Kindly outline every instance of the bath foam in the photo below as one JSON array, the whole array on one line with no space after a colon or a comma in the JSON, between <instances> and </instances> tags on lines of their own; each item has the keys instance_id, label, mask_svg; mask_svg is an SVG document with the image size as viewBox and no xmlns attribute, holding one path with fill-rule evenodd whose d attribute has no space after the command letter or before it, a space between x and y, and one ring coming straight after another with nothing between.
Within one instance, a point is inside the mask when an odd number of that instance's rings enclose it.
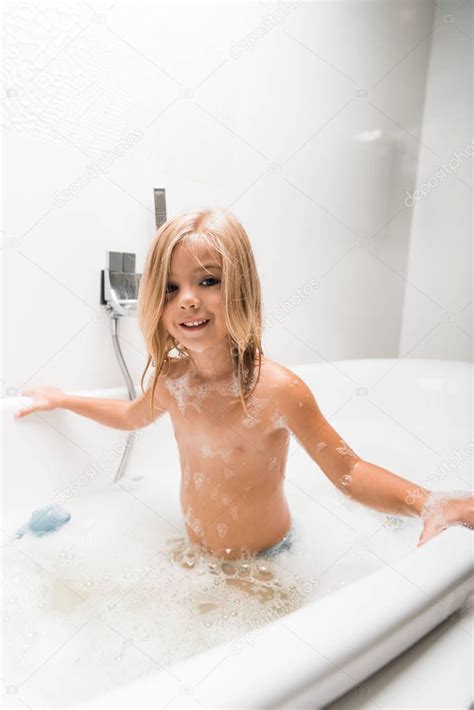
<instances>
[{"instance_id":1,"label":"bath foam","mask_svg":"<svg viewBox=\"0 0 474 710\"><path fill-rule=\"evenodd\" d=\"M443 525L447 522L443 512L443 506L449 499L453 498L464 499L472 497L472 493L469 491L457 490L451 491L431 491L426 500L420 513L421 520L425 521L427 517L433 516L435 520L439 525ZM455 523L459 525L465 525L462 523Z\"/></svg>"},{"instance_id":2,"label":"bath foam","mask_svg":"<svg viewBox=\"0 0 474 710\"><path fill-rule=\"evenodd\" d=\"M348 445L344 440L340 439L340 443L341 445L340 447L336 447L336 452L343 456L348 455L352 456L353 458L357 458L357 457L354 452Z\"/></svg>"},{"instance_id":3,"label":"bath foam","mask_svg":"<svg viewBox=\"0 0 474 710\"><path fill-rule=\"evenodd\" d=\"M200 472L196 472L193 477L195 485L196 490L199 491L204 483L205 477L204 473Z\"/></svg>"},{"instance_id":4,"label":"bath foam","mask_svg":"<svg viewBox=\"0 0 474 710\"><path fill-rule=\"evenodd\" d=\"M187 462L184 469L184 483L186 488L189 484L191 479L191 476L189 462Z\"/></svg>"},{"instance_id":5,"label":"bath foam","mask_svg":"<svg viewBox=\"0 0 474 710\"><path fill-rule=\"evenodd\" d=\"M269 402L271 398L258 398L252 395L247 404L249 415L242 419L242 424L248 428L257 424L259 420L258 416Z\"/></svg>"},{"instance_id":6,"label":"bath foam","mask_svg":"<svg viewBox=\"0 0 474 710\"><path fill-rule=\"evenodd\" d=\"M191 406L200 412L203 399L208 395L211 390L217 391L222 397L239 397L239 387L238 378L234 375L223 382L203 382L197 381L187 370L184 374L177 378L165 377L165 385L170 393L176 401L180 412L184 415L186 406Z\"/></svg>"},{"instance_id":7,"label":"bath foam","mask_svg":"<svg viewBox=\"0 0 474 710\"><path fill-rule=\"evenodd\" d=\"M192 508L190 504L187 509L184 513L184 521L200 538L203 534L202 521L195 517Z\"/></svg>"},{"instance_id":8,"label":"bath foam","mask_svg":"<svg viewBox=\"0 0 474 710\"><path fill-rule=\"evenodd\" d=\"M268 467L269 470L274 470L278 469L278 459L275 455L270 461Z\"/></svg>"},{"instance_id":9,"label":"bath foam","mask_svg":"<svg viewBox=\"0 0 474 710\"><path fill-rule=\"evenodd\" d=\"M208 458L213 456L211 455L213 455L211 450L209 446L205 445L203 445L201 450L204 457Z\"/></svg>"},{"instance_id":10,"label":"bath foam","mask_svg":"<svg viewBox=\"0 0 474 710\"><path fill-rule=\"evenodd\" d=\"M9 648L8 677L19 682L38 667L51 650L45 645L53 632L57 645L89 621L80 634L80 655L74 642L64 649L63 670L72 681L66 685L54 683L54 666L51 681L42 685L52 700L44 706L68 707L156 670L157 663L165 666L223 642L231 642L231 651L236 653L253 644L266 623L373 570L377 564L364 544L346 553L342 567L320 556L324 541L315 541L313 536L314 510L302 505L299 514L299 531L292 548L263 563L249 555L235 561L222 561L200 552L180 529L172 538L164 534L162 522L154 516L143 516L139 507L132 515L128 493L110 483L101 493L74 500L71 521L62 534L42 537L26 536L21 543L26 555L18 555L13 546L5 548L5 638ZM414 549L419 525L396 531L385 526L378 534L380 546L387 547L401 536L411 538ZM367 512L361 505L351 518L356 528L357 518L365 519ZM108 503L107 516L102 513Z\"/></svg>"},{"instance_id":11,"label":"bath foam","mask_svg":"<svg viewBox=\"0 0 474 710\"><path fill-rule=\"evenodd\" d=\"M226 463L231 456L231 449L220 448L215 450L211 449L208 445L203 445L202 450L203 455L207 458L214 458L220 456Z\"/></svg>"},{"instance_id":12,"label":"bath foam","mask_svg":"<svg viewBox=\"0 0 474 710\"><path fill-rule=\"evenodd\" d=\"M278 428L288 428L287 420L286 419L283 415L276 413L272 416L272 421L275 427Z\"/></svg>"},{"instance_id":13,"label":"bath foam","mask_svg":"<svg viewBox=\"0 0 474 710\"><path fill-rule=\"evenodd\" d=\"M10 663L19 669L26 644L30 642L29 661L33 671L42 655L41 638L47 632L53 618L60 638L88 621L95 620L94 632L102 639L102 620L122 635L122 640L114 633L100 645L93 643L75 660L71 658L71 669L80 674L84 671L92 675L90 687L75 688L78 702L98 691L133 679L156 669L156 662L145 668L139 665L144 653L132 654L133 646L121 648L125 638L164 666L246 632L258 633L260 627L303 602L301 596L292 594L291 584L297 584L292 570L277 572L277 567L250 559L239 561L238 565L219 561L201 553L183 536L165 541L168 551L174 550L177 561L156 550L156 539L151 529L133 540L126 523L120 547L110 545L119 528L111 529L110 521L100 520L95 527L93 538L80 534L59 545L50 544L49 556L43 556L44 567L38 567L29 587L18 595L23 575L13 568L6 595L17 600L9 609L8 636L19 640ZM40 540L29 539L31 557L35 558ZM113 562L108 553L113 550ZM54 617L44 618L48 612ZM12 559L12 564L23 564Z\"/></svg>"},{"instance_id":14,"label":"bath foam","mask_svg":"<svg viewBox=\"0 0 474 710\"><path fill-rule=\"evenodd\" d=\"M224 523L218 523L216 526L219 535L222 539L224 537L228 529L228 526Z\"/></svg>"}]
</instances>

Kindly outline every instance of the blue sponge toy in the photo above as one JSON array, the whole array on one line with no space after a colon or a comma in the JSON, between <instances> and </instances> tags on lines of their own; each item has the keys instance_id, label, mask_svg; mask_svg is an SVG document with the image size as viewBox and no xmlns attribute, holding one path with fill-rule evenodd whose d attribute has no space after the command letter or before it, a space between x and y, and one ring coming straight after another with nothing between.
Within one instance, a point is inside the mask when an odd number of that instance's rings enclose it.
<instances>
[{"instance_id":1,"label":"blue sponge toy","mask_svg":"<svg viewBox=\"0 0 474 710\"><path fill-rule=\"evenodd\" d=\"M59 505L48 505L33 512L28 522L17 531L16 538L21 538L25 533L29 533L40 536L56 531L71 519L71 515Z\"/></svg>"}]
</instances>

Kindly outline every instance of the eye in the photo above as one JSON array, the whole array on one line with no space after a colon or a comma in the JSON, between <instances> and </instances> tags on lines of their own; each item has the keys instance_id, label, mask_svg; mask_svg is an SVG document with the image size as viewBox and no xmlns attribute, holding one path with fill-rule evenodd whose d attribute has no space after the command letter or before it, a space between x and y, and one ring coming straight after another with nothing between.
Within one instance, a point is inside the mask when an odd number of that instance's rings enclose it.
<instances>
[{"instance_id":1,"label":"eye","mask_svg":"<svg viewBox=\"0 0 474 710\"><path fill-rule=\"evenodd\" d=\"M201 281L200 285L206 285L206 287L210 287L219 284L220 280L214 277L208 277ZM176 284L169 282L165 288L165 294L169 296L173 294L178 288ZM209 281L211 283L205 283Z\"/></svg>"}]
</instances>

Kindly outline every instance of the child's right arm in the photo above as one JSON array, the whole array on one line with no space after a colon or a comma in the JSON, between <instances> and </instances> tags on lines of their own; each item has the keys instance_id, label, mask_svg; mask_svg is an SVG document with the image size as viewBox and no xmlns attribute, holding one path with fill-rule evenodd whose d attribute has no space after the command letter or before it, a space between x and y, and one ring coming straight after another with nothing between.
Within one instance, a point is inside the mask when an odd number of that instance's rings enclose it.
<instances>
[{"instance_id":1,"label":"child's right arm","mask_svg":"<svg viewBox=\"0 0 474 710\"><path fill-rule=\"evenodd\" d=\"M124 430L132 430L146 426L163 414L167 411L167 402L166 389L159 378L155 391L154 417L150 417L150 408L151 386L147 390L145 395L131 401L121 400L90 398L70 395L55 386L43 386L22 391L22 395L31 397L33 401L31 405L24 406L14 414L17 419L37 411L47 411L62 408L92 419L106 426Z\"/></svg>"}]
</instances>

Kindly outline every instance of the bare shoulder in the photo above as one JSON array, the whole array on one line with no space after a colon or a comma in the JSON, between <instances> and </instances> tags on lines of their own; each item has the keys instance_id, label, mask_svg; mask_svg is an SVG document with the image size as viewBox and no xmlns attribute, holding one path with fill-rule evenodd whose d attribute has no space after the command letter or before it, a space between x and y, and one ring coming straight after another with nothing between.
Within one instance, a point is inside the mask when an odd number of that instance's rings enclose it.
<instances>
[{"instance_id":1,"label":"bare shoulder","mask_svg":"<svg viewBox=\"0 0 474 710\"><path fill-rule=\"evenodd\" d=\"M140 395L130 402L127 411L127 428L130 430L147 426L160 417L170 409L171 402L170 393L166 384L167 373L174 370L174 364L165 363L157 378L156 373L151 377L146 386L145 390L142 389ZM151 396L153 396L153 402L149 401Z\"/></svg>"},{"instance_id":2,"label":"bare shoulder","mask_svg":"<svg viewBox=\"0 0 474 710\"><path fill-rule=\"evenodd\" d=\"M264 358L262 361L261 376L262 381L267 385L275 389L282 388L284 389L288 387L292 384L304 383L297 375L288 368L279 363L268 358Z\"/></svg>"},{"instance_id":3,"label":"bare shoulder","mask_svg":"<svg viewBox=\"0 0 474 710\"><path fill-rule=\"evenodd\" d=\"M170 402L170 392L167 383L171 379L175 379L184 374L187 367L187 363L183 362L183 358L169 358L164 364L156 381L154 397L155 406L161 409L167 410ZM147 388L151 390L154 378L152 377Z\"/></svg>"},{"instance_id":4,"label":"bare shoulder","mask_svg":"<svg viewBox=\"0 0 474 710\"><path fill-rule=\"evenodd\" d=\"M306 403L313 399L313 395L307 384L295 373L290 369L281 364L266 358L262 364L261 378L265 391L271 391L273 398L282 406L290 406L296 402L302 402Z\"/></svg>"}]
</instances>

